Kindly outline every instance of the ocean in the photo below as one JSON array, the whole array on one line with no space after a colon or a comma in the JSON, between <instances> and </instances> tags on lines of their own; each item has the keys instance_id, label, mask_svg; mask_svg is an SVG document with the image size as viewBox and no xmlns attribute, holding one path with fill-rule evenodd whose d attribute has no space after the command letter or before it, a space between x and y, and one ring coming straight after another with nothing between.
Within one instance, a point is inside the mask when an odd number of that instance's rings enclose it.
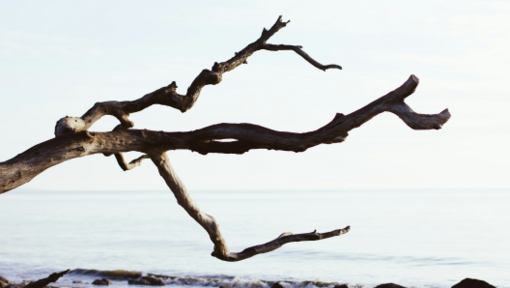
<instances>
[{"instance_id":1,"label":"ocean","mask_svg":"<svg viewBox=\"0 0 510 288\"><path fill-rule=\"evenodd\" d=\"M343 190L257 191L189 191L202 210L216 218L231 251L240 251L250 246L267 242L284 232L301 233L314 231L325 232L351 225L351 231L347 234L320 241L289 243L277 250L238 262L224 262L210 256L213 246L206 232L178 206L170 191L82 191L82 192L20 190L0 194L0 274L11 281L36 280L58 271L73 270L55 284L64 287L90 287L93 280L108 274L114 286L127 286L127 279L120 277L129 271L169 276L165 279L170 286L215 287L222 285L263 288L281 280L285 287L333 287L335 283L347 283L352 287L373 287L379 284L391 282L408 287L449 287L467 277L485 280L494 286L510 288L510 190L506 189Z\"/></svg>"}]
</instances>

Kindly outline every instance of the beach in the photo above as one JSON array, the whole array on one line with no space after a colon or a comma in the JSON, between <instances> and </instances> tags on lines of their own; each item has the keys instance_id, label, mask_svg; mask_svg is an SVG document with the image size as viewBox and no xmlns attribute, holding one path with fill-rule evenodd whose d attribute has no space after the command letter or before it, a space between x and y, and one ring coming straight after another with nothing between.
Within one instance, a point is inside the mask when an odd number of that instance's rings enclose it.
<instances>
[{"instance_id":1,"label":"beach","mask_svg":"<svg viewBox=\"0 0 510 288\"><path fill-rule=\"evenodd\" d=\"M450 287L466 277L482 279L498 287L510 287L510 262L504 252L509 234L505 206L509 201L507 192L498 190L423 190L379 191L375 190L301 191L190 191L200 207L217 219L231 251L240 251L249 246L266 242L285 232L301 233L314 231L328 231L351 225L351 231L347 234L317 242L290 243L277 250L235 263L224 262L210 256L212 246L207 235L177 204L169 191L100 192L30 191L19 190L0 195L0 274L14 282L39 279L57 271L71 269L72 273L63 277L59 285L79 287L71 282L79 279L86 287L104 271L135 271L145 275L153 274L171 276L166 279L167 285L203 287L226 285L237 287L270 287L273 282L284 281L291 287L320 287L346 283L368 287L391 282L407 287ZM112 280L112 285L128 286L125 280Z\"/></svg>"}]
</instances>

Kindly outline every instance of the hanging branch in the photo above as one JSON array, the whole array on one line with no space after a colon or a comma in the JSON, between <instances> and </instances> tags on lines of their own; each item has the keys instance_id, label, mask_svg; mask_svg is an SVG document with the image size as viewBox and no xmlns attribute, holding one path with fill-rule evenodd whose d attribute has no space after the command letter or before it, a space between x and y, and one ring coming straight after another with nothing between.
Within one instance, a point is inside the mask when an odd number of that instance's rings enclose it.
<instances>
[{"instance_id":1,"label":"hanging branch","mask_svg":"<svg viewBox=\"0 0 510 288\"><path fill-rule=\"evenodd\" d=\"M214 249L211 255L221 260L232 262L246 259L259 254L269 252L279 248L283 245L291 242L310 241L320 240L344 234L350 230L349 226L343 229L340 229L325 233L318 233L315 231L310 233L296 234L285 232L275 239L266 243L247 248L240 252L229 252L226 242L221 233L219 226L214 217L203 212L189 195L185 186L173 169L166 154L167 153L156 153L149 156L158 169L159 173L163 178L175 196L179 205L183 207L185 211L207 231L214 245Z\"/></svg>"}]
</instances>

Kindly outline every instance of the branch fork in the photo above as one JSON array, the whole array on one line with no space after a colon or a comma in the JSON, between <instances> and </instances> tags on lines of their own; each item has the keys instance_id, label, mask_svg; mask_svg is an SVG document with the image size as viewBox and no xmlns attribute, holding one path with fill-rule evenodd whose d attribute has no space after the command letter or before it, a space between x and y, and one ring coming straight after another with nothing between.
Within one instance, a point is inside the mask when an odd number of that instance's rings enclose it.
<instances>
[{"instance_id":1,"label":"branch fork","mask_svg":"<svg viewBox=\"0 0 510 288\"><path fill-rule=\"evenodd\" d=\"M232 262L239 261L255 256L255 255L269 252L279 248L285 244L293 242L322 240L347 233L351 228L348 226L344 228L324 233L316 233L316 231L309 233L297 234L293 234L289 232L284 233L275 239L266 243L246 248L240 252L231 252L229 251L225 240L220 231L219 226L215 219L211 216L202 211L189 195L185 186L173 169L165 152L160 154L150 154L151 159L158 169L159 172L175 196L179 205L183 207L185 211L207 231L214 245L214 249L211 255L221 260Z\"/></svg>"},{"instance_id":2,"label":"branch fork","mask_svg":"<svg viewBox=\"0 0 510 288\"><path fill-rule=\"evenodd\" d=\"M166 152L172 150L192 150L204 155L209 153L242 154L254 149L262 149L301 152L318 145L344 142L350 131L362 125L380 113L390 112L396 115L412 129L439 129L451 118L448 108L437 114L418 114L405 103L405 99L413 93L419 83L418 77L412 75L398 88L363 107L347 115L337 113L331 122L313 131L302 133L277 131L260 126L246 123L236 124L223 123L188 132L169 132L131 129L135 124L129 120L129 115L143 110L153 105L165 105L184 112L192 108L199 96L202 88L207 85L215 85L221 83L223 74L247 63L247 59L258 50L278 51L291 50L315 67L323 71L343 68L337 64L322 65L303 51L300 45L276 45L266 43L272 36L289 23L282 21L280 16L269 30L264 29L260 37L225 62L215 62L211 70L205 69L194 79L184 95L176 93L177 85L174 81L167 85L134 101L110 101L97 103L81 117L64 117L56 123L54 138L37 145L9 160L0 163L0 194L25 184L50 167L71 159L95 154L114 155L122 170L130 170L140 165L143 160L150 158L179 203L192 218L206 230L214 246L212 256L225 261L240 261L262 253L266 253L292 242L321 240L345 234L350 230L350 226L324 233L313 232L298 234L287 232L266 243L249 247L240 252L230 252L215 219L201 210L188 193L185 186L170 165ZM89 132L88 129L104 115L113 115L121 123L111 132ZM128 163L122 153L135 150L144 154ZM233 140L225 143L225 139Z\"/></svg>"},{"instance_id":3,"label":"branch fork","mask_svg":"<svg viewBox=\"0 0 510 288\"><path fill-rule=\"evenodd\" d=\"M316 61L303 51L301 46L281 45L275 45L266 43L272 36L287 25L290 21L283 22L281 15L269 30L264 29L260 37L254 42L235 54L235 56L224 62L215 62L211 70L205 69L201 71L188 88L185 95L178 94L176 91L177 85L175 81L168 85L133 101L110 101L97 103L81 117L70 117L66 116L58 121L55 128L55 137L87 130L102 117L106 115L111 115L117 118L123 127L127 129L134 127L134 123L129 120L129 115L142 110L156 104L169 106L179 110L183 113L192 108L198 98L203 87L207 85L215 85L221 83L223 74L236 68L242 64L247 64L247 59L255 52L259 50L279 51L282 50L293 50L311 64L316 67L324 71L331 68L341 69L340 65L322 65Z\"/></svg>"}]
</instances>

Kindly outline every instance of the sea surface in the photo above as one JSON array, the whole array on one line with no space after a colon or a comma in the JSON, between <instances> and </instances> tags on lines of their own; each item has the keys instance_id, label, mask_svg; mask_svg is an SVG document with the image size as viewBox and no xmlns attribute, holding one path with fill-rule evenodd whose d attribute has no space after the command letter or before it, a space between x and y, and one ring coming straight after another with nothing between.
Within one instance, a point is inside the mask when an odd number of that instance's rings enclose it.
<instances>
[{"instance_id":1,"label":"sea surface","mask_svg":"<svg viewBox=\"0 0 510 288\"><path fill-rule=\"evenodd\" d=\"M224 262L210 256L213 246L206 232L179 207L170 191L81 192L14 190L0 195L0 274L13 281L32 280L44 277L53 272L72 269L57 285L71 287L90 287L93 280L105 275L111 278L113 286L127 286L127 279L122 277L128 271L166 275L166 283L173 286L214 287L221 285L264 288L276 281L283 281L285 287L333 287L334 283L347 283L352 287L372 287L378 284L391 282L410 287L449 287L467 277L482 279L498 287L510 288L510 190L458 189L427 190L249 191L190 191L191 195L205 212L214 216L219 223L231 251L240 251L247 247L272 240L284 232L301 233L314 231L325 232L351 225L350 233L320 241L290 243L275 251L238 262ZM81 280L83 284L72 284L73 280Z\"/></svg>"}]
</instances>

